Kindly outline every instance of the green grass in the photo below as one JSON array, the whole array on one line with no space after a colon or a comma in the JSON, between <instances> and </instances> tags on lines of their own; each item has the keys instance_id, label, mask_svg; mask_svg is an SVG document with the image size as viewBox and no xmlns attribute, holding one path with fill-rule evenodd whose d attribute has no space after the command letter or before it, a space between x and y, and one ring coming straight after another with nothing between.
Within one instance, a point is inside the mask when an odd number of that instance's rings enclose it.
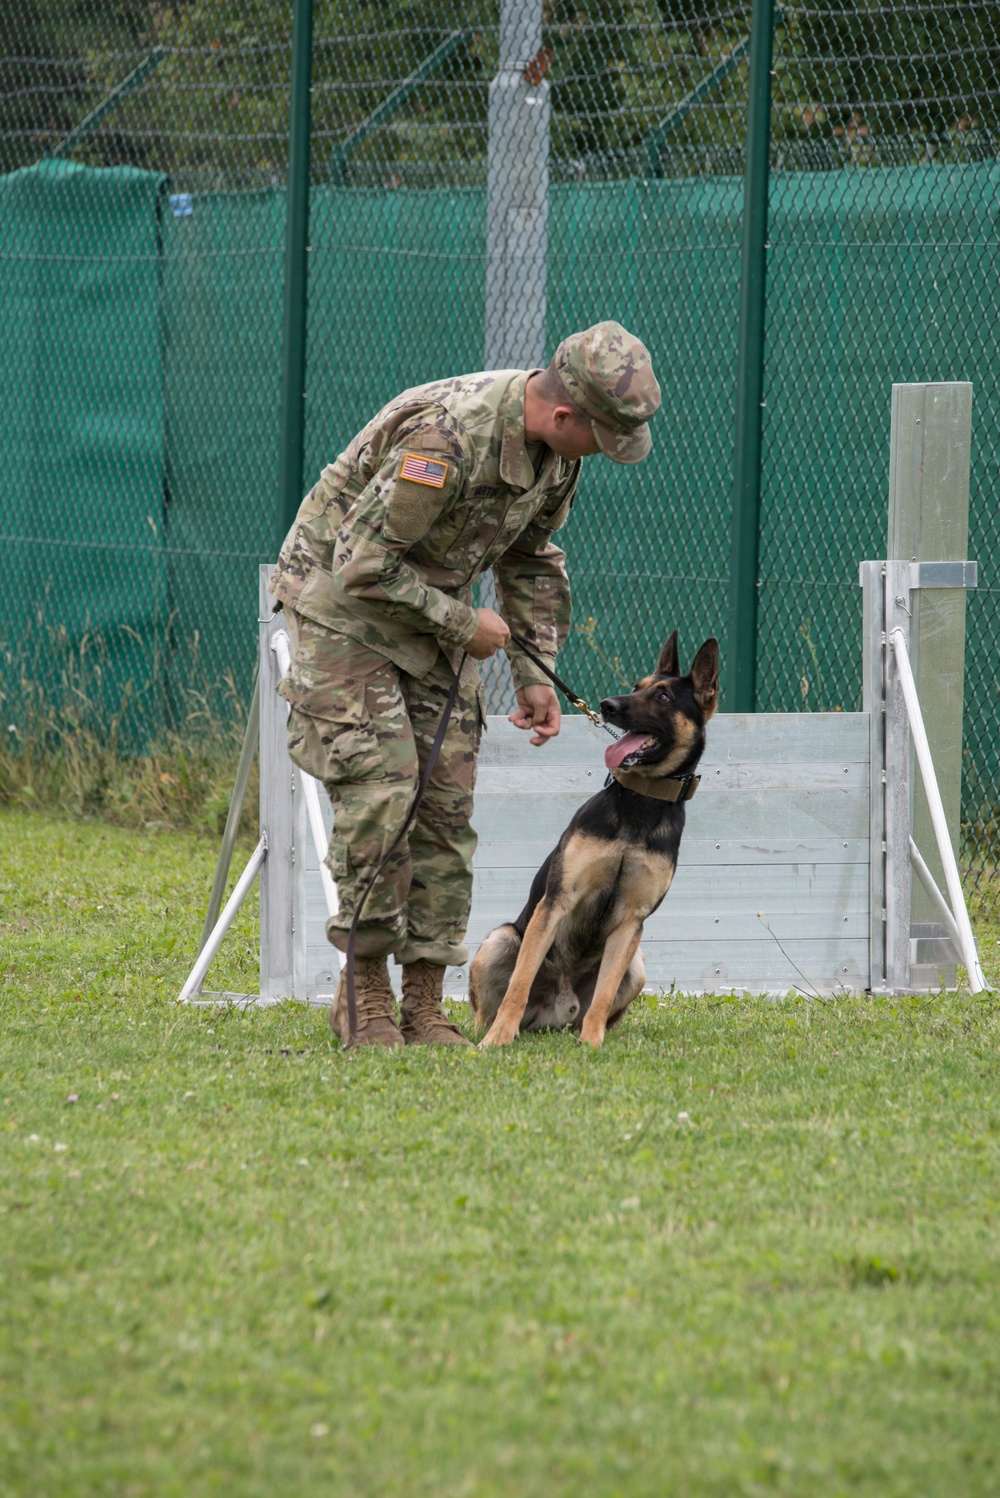
<instances>
[{"instance_id":1,"label":"green grass","mask_svg":"<svg viewBox=\"0 0 1000 1498\"><path fill-rule=\"evenodd\" d=\"M997 1005L948 997L895 1002L644 999L596 1055L565 1035L528 1037L506 1052L339 1053L321 1013L292 1006L269 1012L180 1011L170 1004L193 958L216 846L189 833L146 834L10 811L0 814L0 887L3 897L0 1200L0 1492L21 1495L516 1495L985 1495L1000 1492L1000 1112ZM212 986L252 989L256 974L252 911L226 945ZM998 976L996 930L979 929L988 972Z\"/></svg>"},{"instance_id":2,"label":"green grass","mask_svg":"<svg viewBox=\"0 0 1000 1498\"><path fill-rule=\"evenodd\" d=\"M67 813L146 831L183 829L222 832L247 719L247 703L231 674L212 682L201 668L196 631L186 659L171 666L168 694L161 643L126 628L136 676L114 686L114 658L123 645L89 628L78 638L46 622L44 597L15 639L0 638L0 806ZM257 822L256 766L252 768L242 821L247 828Z\"/></svg>"}]
</instances>

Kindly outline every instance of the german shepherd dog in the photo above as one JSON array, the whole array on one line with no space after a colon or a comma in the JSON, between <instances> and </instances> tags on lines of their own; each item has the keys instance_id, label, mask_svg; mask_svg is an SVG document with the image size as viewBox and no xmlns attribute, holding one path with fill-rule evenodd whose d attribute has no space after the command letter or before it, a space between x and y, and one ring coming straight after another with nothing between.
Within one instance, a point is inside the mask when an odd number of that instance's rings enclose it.
<instances>
[{"instance_id":1,"label":"german shepherd dog","mask_svg":"<svg viewBox=\"0 0 1000 1498\"><path fill-rule=\"evenodd\" d=\"M534 878L527 904L515 921L498 927L484 939L470 967L470 1005L478 1028L489 1027L481 1046L506 1045L522 1030L573 1026L586 1044L601 1046L606 1029L617 1023L645 984L645 970L639 945L645 919L660 905L672 881L685 820L685 806L699 780L694 773L705 746L705 726L718 703L718 644L713 637L700 647L687 677L680 674L675 630L662 651L653 674L637 682L630 694L601 701L604 720L626 731L605 753L608 784L581 807Z\"/></svg>"}]
</instances>

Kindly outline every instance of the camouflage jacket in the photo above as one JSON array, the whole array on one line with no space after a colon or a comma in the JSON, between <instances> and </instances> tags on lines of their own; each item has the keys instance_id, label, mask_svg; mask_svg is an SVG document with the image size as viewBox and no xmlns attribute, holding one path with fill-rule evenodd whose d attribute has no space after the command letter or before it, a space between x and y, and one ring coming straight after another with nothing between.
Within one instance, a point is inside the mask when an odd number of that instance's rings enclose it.
<instances>
[{"instance_id":1,"label":"camouflage jacket","mask_svg":"<svg viewBox=\"0 0 1000 1498\"><path fill-rule=\"evenodd\" d=\"M311 620L360 641L418 678L431 670L442 647L449 657L475 633L479 619L471 603L471 584L492 566L500 611L511 630L551 663L570 628L570 597L564 554L549 538L567 519L582 467L539 445L537 476L524 439L524 390L530 371L507 370L442 380L407 390L382 409L327 469L302 505L282 549L271 584L272 594ZM516 687L548 680L513 644L508 648Z\"/></svg>"}]
</instances>

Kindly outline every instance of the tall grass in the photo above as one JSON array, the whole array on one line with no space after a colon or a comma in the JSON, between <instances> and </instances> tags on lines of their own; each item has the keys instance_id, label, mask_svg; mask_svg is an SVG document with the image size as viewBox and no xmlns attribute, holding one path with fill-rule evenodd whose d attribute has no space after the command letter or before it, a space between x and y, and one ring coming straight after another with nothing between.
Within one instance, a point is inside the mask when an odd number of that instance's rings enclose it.
<instances>
[{"instance_id":1,"label":"tall grass","mask_svg":"<svg viewBox=\"0 0 1000 1498\"><path fill-rule=\"evenodd\" d=\"M42 609L16 640L0 639L0 805L57 808L79 818L98 816L117 824L145 830L198 828L218 834L226 817L249 705L231 672L210 681L201 667L198 633L193 634L183 662L169 661L163 639L145 640L126 624L109 634L87 627L75 638L64 626L47 624ZM255 777L245 799L247 823L257 820L258 791Z\"/></svg>"}]
</instances>

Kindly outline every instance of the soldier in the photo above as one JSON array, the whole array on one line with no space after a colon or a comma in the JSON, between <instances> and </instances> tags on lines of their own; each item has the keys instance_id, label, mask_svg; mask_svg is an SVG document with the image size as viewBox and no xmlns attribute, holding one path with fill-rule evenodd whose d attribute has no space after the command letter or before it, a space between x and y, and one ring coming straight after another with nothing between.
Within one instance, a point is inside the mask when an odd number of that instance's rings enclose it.
<instances>
[{"instance_id":1,"label":"soldier","mask_svg":"<svg viewBox=\"0 0 1000 1498\"><path fill-rule=\"evenodd\" d=\"M301 507L281 552L270 589L287 617L293 663L278 689L289 702L288 745L292 760L324 783L334 806L334 827L327 860L339 893L339 912L327 921L328 939L343 952L356 905L407 816L463 650L469 655L439 760L412 827L383 869L365 903L354 946L359 1044L471 1044L441 1007L445 967L468 960L465 943L476 837L469 825L483 712L477 662L504 648L510 660L518 706L509 719L540 746L560 730L560 708L552 685L511 639L512 631L551 666L569 629L571 602L563 552L550 539L568 517L585 457L602 452L619 463L637 463L651 448L647 422L659 406L660 393L645 346L616 322L604 322L561 342L548 369L480 373L432 382L403 392L381 410L326 470ZM471 584L492 567L500 612L471 606ZM399 1025L386 964L390 953L403 965L403 990ZM345 985L342 977L329 1022L345 1041L348 1033Z\"/></svg>"}]
</instances>

